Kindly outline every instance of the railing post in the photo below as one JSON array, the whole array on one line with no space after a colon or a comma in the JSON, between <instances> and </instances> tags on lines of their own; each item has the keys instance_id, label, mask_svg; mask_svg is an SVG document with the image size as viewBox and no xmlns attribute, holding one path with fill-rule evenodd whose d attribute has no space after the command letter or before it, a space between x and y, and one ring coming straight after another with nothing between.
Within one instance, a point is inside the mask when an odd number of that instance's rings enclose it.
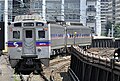
<instances>
[{"instance_id":1,"label":"railing post","mask_svg":"<svg viewBox=\"0 0 120 81\"><path fill-rule=\"evenodd\" d=\"M111 81L114 81L114 68L115 60L113 59L110 60L111 66Z\"/></svg>"}]
</instances>

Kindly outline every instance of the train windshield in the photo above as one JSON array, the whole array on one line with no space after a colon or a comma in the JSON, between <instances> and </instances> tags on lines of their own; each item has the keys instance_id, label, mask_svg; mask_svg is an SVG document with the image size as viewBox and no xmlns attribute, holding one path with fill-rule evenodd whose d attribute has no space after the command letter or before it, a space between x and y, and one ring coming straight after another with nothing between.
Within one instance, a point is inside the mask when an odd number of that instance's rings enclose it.
<instances>
[{"instance_id":1,"label":"train windshield","mask_svg":"<svg viewBox=\"0 0 120 81\"><path fill-rule=\"evenodd\" d=\"M13 31L13 38L16 39L20 39L20 31Z\"/></svg>"},{"instance_id":2,"label":"train windshield","mask_svg":"<svg viewBox=\"0 0 120 81\"><path fill-rule=\"evenodd\" d=\"M26 38L32 38L32 30L26 30Z\"/></svg>"},{"instance_id":3,"label":"train windshield","mask_svg":"<svg viewBox=\"0 0 120 81\"><path fill-rule=\"evenodd\" d=\"M36 22L36 26L44 26L44 23L40 22Z\"/></svg>"},{"instance_id":4,"label":"train windshield","mask_svg":"<svg viewBox=\"0 0 120 81\"><path fill-rule=\"evenodd\" d=\"M39 31L38 32L38 37L41 38L45 38L45 31L41 30Z\"/></svg>"},{"instance_id":5,"label":"train windshield","mask_svg":"<svg viewBox=\"0 0 120 81\"><path fill-rule=\"evenodd\" d=\"M22 23L14 23L14 27L21 27L22 25Z\"/></svg>"},{"instance_id":6,"label":"train windshield","mask_svg":"<svg viewBox=\"0 0 120 81\"><path fill-rule=\"evenodd\" d=\"M24 26L34 26L34 23L30 22L26 23L24 23Z\"/></svg>"}]
</instances>

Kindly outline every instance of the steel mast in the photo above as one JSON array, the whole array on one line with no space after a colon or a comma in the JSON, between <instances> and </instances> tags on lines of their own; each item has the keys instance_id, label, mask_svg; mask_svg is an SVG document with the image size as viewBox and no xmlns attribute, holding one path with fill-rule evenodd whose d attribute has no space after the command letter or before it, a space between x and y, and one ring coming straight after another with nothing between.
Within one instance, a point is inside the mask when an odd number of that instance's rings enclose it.
<instances>
[{"instance_id":1,"label":"steel mast","mask_svg":"<svg viewBox=\"0 0 120 81\"><path fill-rule=\"evenodd\" d=\"M7 51L7 47L8 37L8 0L5 0L4 9L4 15L5 27L5 51Z\"/></svg>"},{"instance_id":2,"label":"steel mast","mask_svg":"<svg viewBox=\"0 0 120 81\"><path fill-rule=\"evenodd\" d=\"M43 0L42 5L42 14L43 20L46 20L46 0Z\"/></svg>"}]
</instances>

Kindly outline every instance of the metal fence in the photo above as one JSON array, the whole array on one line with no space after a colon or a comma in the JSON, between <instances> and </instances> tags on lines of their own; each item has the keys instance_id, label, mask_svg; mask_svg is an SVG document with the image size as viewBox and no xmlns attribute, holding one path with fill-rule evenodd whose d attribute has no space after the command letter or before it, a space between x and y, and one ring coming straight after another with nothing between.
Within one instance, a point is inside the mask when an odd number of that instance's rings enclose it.
<instances>
[{"instance_id":1,"label":"metal fence","mask_svg":"<svg viewBox=\"0 0 120 81\"><path fill-rule=\"evenodd\" d=\"M120 81L120 63L115 61L114 59L111 59L107 57L102 57L98 55L95 55L91 53L89 53L83 50L76 46L77 47L73 46L75 47L71 47L71 61L70 68L69 72L71 76L72 75L73 78L74 76L74 81ZM77 80L76 78L77 76Z\"/></svg>"}]
</instances>

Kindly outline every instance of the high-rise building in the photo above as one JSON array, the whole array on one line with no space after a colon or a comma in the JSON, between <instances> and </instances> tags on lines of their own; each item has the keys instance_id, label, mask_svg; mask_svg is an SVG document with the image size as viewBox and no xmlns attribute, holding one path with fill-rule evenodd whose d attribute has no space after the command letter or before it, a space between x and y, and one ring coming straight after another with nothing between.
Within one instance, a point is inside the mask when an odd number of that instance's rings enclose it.
<instances>
[{"instance_id":1,"label":"high-rise building","mask_svg":"<svg viewBox=\"0 0 120 81\"><path fill-rule=\"evenodd\" d=\"M120 0L115 0L115 6L116 4L115 9L115 14L116 12L115 17L116 17L115 20L115 24L120 24Z\"/></svg>"},{"instance_id":2,"label":"high-rise building","mask_svg":"<svg viewBox=\"0 0 120 81\"><path fill-rule=\"evenodd\" d=\"M93 33L95 33L95 35L97 35L100 36L101 35L101 20L100 20L100 15L101 13L100 13L100 0L13 0L16 1L16 3L14 2L14 4L13 4L14 6L13 7L14 9L13 9L15 11L15 10L18 10L16 11L17 13L16 15L18 14L33 14L34 13L40 14L42 17L45 18L46 20L50 21L52 20L55 21L55 20L58 20L58 21L66 21L66 22L80 22L83 23L83 25L87 26L93 29ZM16 4L20 4L18 6ZM14 6L17 6L17 7L14 7ZM29 10L29 11L26 11L26 10ZM20 1L19 3L18 1ZM17 9L14 8L17 8ZM23 1L21 2L21 1ZM15 12L14 13L15 14Z\"/></svg>"},{"instance_id":3,"label":"high-rise building","mask_svg":"<svg viewBox=\"0 0 120 81\"><path fill-rule=\"evenodd\" d=\"M64 8L65 6L64 10L65 14L65 21L70 21L74 22L72 21L76 22L80 22L80 18L81 14L80 16L81 11L80 13L81 7L80 8L81 3L80 5L81 0L65 0Z\"/></svg>"},{"instance_id":4,"label":"high-rise building","mask_svg":"<svg viewBox=\"0 0 120 81\"><path fill-rule=\"evenodd\" d=\"M101 0L101 4L100 2L101 8L101 32L104 36L104 34L106 31L105 27L107 22L108 9L109 0Z\"/></svg>"},{"instance_id":5,"label":"high-rise building","mask_svg":"<svg viewBox=\"0 0 120 81\"><path fill-rule=\"evenodd\" d=\"M0 0L0 21L4 21L4 10L5 12L4 8L5 4L5 0ZM7 11L8 15L8 21L11 22L12 20L12 0L8 0L8 13Z\"/></svg>"},{"instance_id":6,"label":"high-rise building","mask_svg":"<svg viewBox=\"0 0 120 81\"><path fill-rule=\"evenodd\" d=\"M30 5L29 0L13 0L13 4L12 2L13 6L12 5L13 11L12 12L13 14L12 15L14 21L14 17L18 15L21 15L28 14L30 10L28 9L30 9Z\"/></svg>"},{"instance_id":7,"label":"high-rise building","mask_svg":"<svg viewBox=\"0 0 120 81\"><path fill-rule=\"evenodd\" d=\"M54 19L62 20L62 19L66 21L70 21L74 22L72 21L76 22L80 22L80 0L46 0L45 6L46 18L48 20L56 20ZM42 5L43 7L42 2L44 0L30 0L30 6L31 4L30 8L30 12L33 13L37 13L42 15Z\"/></svg>"},{"instance_id":8,"label":"high-rise building","mask_svg":"<svg viewBox=\"0 0 120 81\"><path fill-rule=\"evenodd\" d=\"M107 21L111 22L111 23L115 24L116 18L116 16L114 16L118 13L116 12L114 12L118 9L114 6L117 6L115 4L116 0L109 0L108 9Z\"/></svg>"},{"instance_id":9,"label":"high-rise building","mask_svg":"<svg viewBox=\"0 0 120 81\"><path fill-rule=\"evenodd\" d=\"M101 26L100 13L101 15L100 10L100 0L81 0L80 3L80 22L81 22L85 25L91 28L93 33L98 36L102 35L101 34Z\"/></svg>"}]
</instances>

